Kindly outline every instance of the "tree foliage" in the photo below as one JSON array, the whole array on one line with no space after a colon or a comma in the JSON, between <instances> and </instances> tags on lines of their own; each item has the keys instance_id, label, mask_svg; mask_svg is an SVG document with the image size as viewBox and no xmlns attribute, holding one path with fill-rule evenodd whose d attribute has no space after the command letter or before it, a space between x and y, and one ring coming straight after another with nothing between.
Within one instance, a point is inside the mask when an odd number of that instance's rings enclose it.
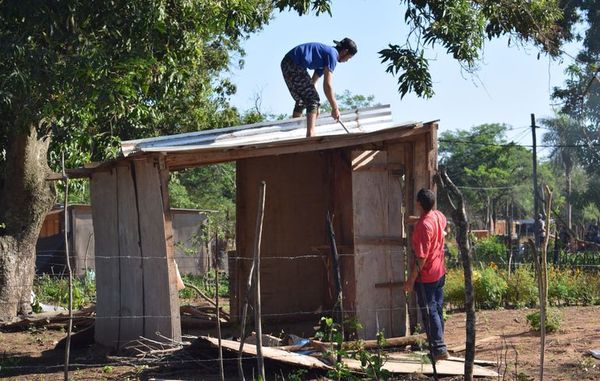
<instances>
[{"instance_id":1,"label":"tree foliage","mask_svg":"<svg viewBox=\"0 0 600 381\"><path fill-rule=\"evenodd\" d=\"M504 210L499 204L514 201L517 213L527 214L532 199L531 182L532 163L530 150L506 140L507 125L501 124L485 124L466 130L444 132L440 135L439 142L440 164L445 167L449 176L463 192L471 215L470 220L477 222L480 227L484 227L491 217L495 209Z\"/></svg>"},{"instance_id":2,"label":"tree foliage","mask_svg":"<svg viewBox=\"0 0 600 381\"><path fill-rule=\"evenodd\" d=\"M581 41L582 49L576 57L574 62L566 69L567 79L562 87L554 88L553 97L562 103L561 112L577 123L571 123L572 134L576 134L577 156L580 161L591 173L600 174L600 53L600 4L596 1L580 0L562 1L565 14L563 22L565 29L571 28L576 31L567 36L572 40ZM573 26L580 26L578 29Z\"/></svg>"},{"instance_id":3,"label":"tree foliage","mask_svg":"<svg viewBox=\"0 0 600 381\"><path fill-rule=\"evenodd\" d=\"M402 97L411 92L427 98L433 96L432 81L428 66L428 60L425 56L426 49L438 46L442 48L455 59L468 71L474 71L481 56L485 40L508 35L511 39L524 43L532 43L552 55L557 55L561 40L568 37L558 25L562 14L557 0L512 1L508 0L451 0L447 1L427 0L402 0L406 7L404 19L411 29L404 44L392 44L379 52L382 62L387 64L387 71L395 75L401 73L398 79L399 91Z\"/></svg>"}]
</instances>

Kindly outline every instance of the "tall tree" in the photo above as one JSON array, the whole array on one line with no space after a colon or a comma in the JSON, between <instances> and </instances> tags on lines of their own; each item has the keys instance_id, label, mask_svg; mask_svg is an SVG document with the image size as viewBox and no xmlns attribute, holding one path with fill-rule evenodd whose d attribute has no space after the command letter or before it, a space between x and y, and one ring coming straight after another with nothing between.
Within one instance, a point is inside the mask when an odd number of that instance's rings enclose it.
<instances>
[{"instance_id":1,"label":"tall tree","mask_svg":"<svg viewBox=\"0 0 600 381\"><path fill-rule=\"evenodd\" d=\"M579 136L576 142L579 161L587 168L590 173L600 174L600 5L599 1L579 0L561 0L565 14L563 24L565 30L571 29L575 31L568 35L568 39L582 41L582 48L575 58L575 62L568 67L566 72L567 76L564 86L555 88L552 96L557 100L562 102L561 111L577 123L570 123L571 128L577 128ZM580 28L573 28L574 24Z\"/></svg>"},{"instance_id":2,"label":"tall tree","mask_svg":"<svg viewBox=\"0 0 600 381\"><path fill-rule=\"evenodd\" d=\"M225 125L235 114L224 101L235 88L228 82L220 79L220 74L228 68L231 59L242 54L239 44L244 35L258 29L268 21L273 5L271 1L259 0L223 3L217 0L167 2L143 0L122 0L93 2L78 0L37 2L37 1L0 1L0 170L0 318L10 319L19 312L28 313L34 270L35 245L44 216L54 202L55 194L53 184L45 180L50 171L47 155L49 144L54 145L50 156L51 164L63 149L70 165L80 165L91 160L101 160L118 155L118 140Z\"/></svg>"},{"instance_id":3,"label":"tall tree","mask_svg":"<svg viewBox=\"0 0 600 381\"><path fill-rule=\"evenodd\" d=\"M553 146L549 156L553 163L564 170L565 178L566 212L566 219L568 228L572 229L572 201L571 197L572 191L572 179L573 171L577 162L577 154L576 145L580 140L579 124L567 115L561 114L554 118L542 119L541 123L549 129L543 136L543 142Z\"/></svg>"},{"instance_id":4,"label":"tall tree","mask_svg":"<svg viewBox=\"0 0 600 381\"><path fill-rule=\"evenodd\" d=\"M225 101L236 89L220 75L234 59L241 59L240 39L264 26L274 10L292 10L301 15L311 12L330 13L330 0L256 0L234 1L208 0L166 1L154 0L118 0L93 2L81 0L50 0L43 2L28 0L6 0L0 3L0 191L0 318L12 318L18 311L27 312L32 279L35 242L45 214L54 202L54 187L44 179L50 171L47 158L50 144L50 163L56 170L58 153L63 150L70 166L117 156L119 139L128 139L228 125L238 116ZM484 38L509 34L522 41L532 42L553 53L561 37L553 27L559 15L555 0L534 0L525 2L486 0L465 0L439 1L402 0L407 7L405 20L413 27L414 45L392 45L381 54L391 73L402 72L398 88L403 95L410 90L421 96L432 96L431 82L423 52L424 46L441 45L467 68L475 67Z\"/></svg>"},{"instance_id":5,"label":"tall tree","mask_svg":"<svg viewBox=\"0 0 600 381\"><path fill-rule=\"evenodd\" d=\"M531 162L529 150L506 140L506 133L508 126L501 124L486 124L473 127L469 130L450 131L440 134L439 141L440 164L446 168L449 175L461 190L469 207L470 221L478 222L481 227L490 228L497 207L500 201L506 203L512 200L524 210L531 198L531 193L519 191L515 188L531 177Z\"/></svg>"}]
</instances>

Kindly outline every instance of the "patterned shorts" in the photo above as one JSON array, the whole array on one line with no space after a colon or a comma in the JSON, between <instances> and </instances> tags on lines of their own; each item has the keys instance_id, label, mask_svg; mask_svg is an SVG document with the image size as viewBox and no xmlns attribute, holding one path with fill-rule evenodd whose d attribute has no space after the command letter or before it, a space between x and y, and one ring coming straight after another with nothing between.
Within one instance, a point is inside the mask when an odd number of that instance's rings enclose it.
<instances>
[{"instance_id":1,"label":"patterned shorts","mask_svg":"<svg viewBox=\"0 0 600 381\"><path fill-rule=\"evenodd\" d=\"M294 113L301 113L306 108L307 114L312 113L317 113L320 103L320 99L317 91L307 70L299 66L292 61L292 59L286 56L281 63L282 72L287 86L295 102Z\"/></svg>"}]
</instances>

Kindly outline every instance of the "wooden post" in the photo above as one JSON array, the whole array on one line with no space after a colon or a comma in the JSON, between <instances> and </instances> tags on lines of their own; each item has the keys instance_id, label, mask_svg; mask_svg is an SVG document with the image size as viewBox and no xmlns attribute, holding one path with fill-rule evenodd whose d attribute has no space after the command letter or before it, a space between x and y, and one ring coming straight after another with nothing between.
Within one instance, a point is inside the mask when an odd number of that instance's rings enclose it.
<instances>
[{"instance_id":1,"label":"wooden post","mask_svg":"<svg viewBox=\"0 0 600 381\"><path fill-rule=\"evenodd\" d=\"M472 381L475 356L475 352L476 330L475 331L476 318L474 304L474 295L472 279L471 253L468 235L468 223L465 206L464 199L460 191L449 178L444 168L442 168L439 174L436 178L452 209L452 219L457 228L456 237L457 243L459 247L464 270L466 325L466 345L464 375L465 381ZM456 203L452 200L455 199Z\"/></svg>"},{"instance_id":2,"label":"wooden post","mask_svg":"<svg viewBox=\"0 0 600 381\"><path fill-rule=\"evenodd\" d=\"M245 380L242 364L243 347L245 340L245 329L247 317L247 313L249 296L254 287L256 297L260 298L260 290L257 283L261 279L256 274L260 265L260 245L262 238L262 226L264 214L266 183L262 181L259 190L259 198L257 214L257 219L255 240L254 255L253 261L250 269L242 315L242 321L238 361L238 372L241 380ZM264 381L264 363L262 357L262 330L260 316L260 312L255 307L255 324L260 330L260 334L256 328L257 342L257 359L259 368L259 372L263 369L261 374ZM260 307L260 299L256 301L256 307Z\"/></svg>"},{"instance_id":3,"label":"wooden post","mask_svg":"<svg viewBox=\"0 0 600 381\"><path fill-rule=\"evenodd\" d=\"M265 181L262 181L259 188L259 198L256 229L254 253L255 271L254 275L255 279L255 313L254 311L255 320L257 360L259 376L263 380L265 380L265 376L264 361L262 353L262 333L261 310L260 279L260 249L262 238L262 231L264 215L265 201L266 185Z\"/></svg>"},{"instance_id":4,"label":"wooden post","mask_svg":"<svg viewBox=\"0 0 600 381\"><path fill-rule=\"evenodd\" d=\"M65 170L64 159L64 151L61 158L62 170L62 176L65 183L64 196L64 228L63 226L64 234L65 252L68 275L68 314L69 316L67 328L67 334L64 359L64 381L68 381L69 369L70 347L71 342L72 326L73 313L72 309L73 291L73 276L70 262L68 232L69 223L68 208L68 194L69 180Z\"/></svg>"},{"instance_id":5,"label":"wooden post","mask_svg":"<svg viewBox=\"0 0 600 381\"><path fill-rule=\"evenodd\" d=\"M327 227L329 235L333 269L334 280L335 284L336 300L333 311L334 313L334 319L339 325L343 339L344 337L345 339L343 323L343 304L342 285L340 273L339 257L337 249L332 221L330 213L328 212L326 217ZM341 353L338 348L337 362L341 362ZM379 327L377 327L377 331L379 331Z\"/></svg>"},{"instance_id":6,"label":"wooden post","mask_svg":"<svg viewBox=\"0 0 600 381\"><path fill-rule=\"evenodd\" d=\"M546 317L547 295L548 286L547 279L547 251L549 238L550 234L545 234L544 240L540 249L539 278L538 276L539 287L540 309L540 381L543 381L544 377L545 343L546 339ZM546 226L549 232L552 193L547 185L544 187L545 195Z\"/></svg>"},{"instance_id":7,"label":"wooden post","mask_svg":"<svg viewBox=\"0 0 600 381\"><path fill-rule=\"evenodd\" d=\"M222 349L222 339L220 318L219 293L219 270L218 266L215 266L215 290L216 312L218 343L219 365L221 381L225 381L224 374L223 360ZM219 247L218 242L218 235L215 230L215 251L218 256Z\"/></svg>"}]
</instances>

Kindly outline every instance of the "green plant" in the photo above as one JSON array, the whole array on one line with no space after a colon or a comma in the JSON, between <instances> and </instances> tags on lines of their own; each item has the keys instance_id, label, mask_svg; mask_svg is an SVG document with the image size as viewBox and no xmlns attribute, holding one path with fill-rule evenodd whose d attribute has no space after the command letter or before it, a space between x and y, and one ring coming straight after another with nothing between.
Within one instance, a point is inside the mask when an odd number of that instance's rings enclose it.
<instances>
[{"instance_id":1,"label":"green plant","mask_svg":"<svg viewBox=\"0 0 600 381\"><path fill-rule=\"evenodd\" d=\"M464 306L465 294L464 273L462 269L454 268L456 269L450 269L446 274L445 284L444 289L444 298L446 302L457 308L460 308Z\"/></svg>"},{"instance_id":2,"label":"green plant","mask_svg":"<svg viewBox=\"0 0 600 381\"><path fill-rule=\"evenodd\" d=\"M506 278L507 285L506 300L508 304L520 308L528 306L532 306L538 301L538 290L536 281L532 269L527 266L519 266L511 276Z\"/></svg>"},{"instance_id":3,"label":"green plant","mask_svg":"<svg viewBox=\"0 0 600 381\"><path fill-rule=\"evenodd\" d=\"M364 349L364 347L359 349L355 355L355 358L359 359L361 363L361 368L369 379L378 380L386 380L391 377L391 373L387 370L383 368L384 365L387 360L387 355L379 351L375 352L370 352ZM385 344L385 338L383 332L379 331L376 336L377 337L377 341L380 347Z\"/></svg>"},{"instance_id":4,"label":"green plant","mask_svg":"<svg viewBox=\"0 0 600 381\"><path fill-rule=\"evenodd\" d=\"M182 275L182 279L185 284L192 284L198 288L207 295L212 297L215 293L215 271L214 269L202 275L194 275L188 274ZM219 276L219 297L225 297L229 296L229 279L227 275L220 271ZM192 288L187 287L179 291L179 297L182 299L192 299L198 296Z\"/></svg>"},{"instance_id":5,"label":"green plant","mask_svg":"<svg viewBox=\"0 0 600 381\"><path fill-rule=\"evenodd\" d=\"M68 298L69 294L68 279L60 277L53 277L47 274L35 278L33 289L36 296L36 300L34 300L34 306L40 303L52 304L64 307L68 307ZM80 309L90 304L95 299L96 293L96 287L95 282L89 279L89 275L82 277L73 279L73 308Z\"/></svg>"},{"instance_id":6,"label":"green plant","mask_svg":"<svg viewBox=\"0 0 600 381\"><path fill-rule=\"evenodd\" d=\"M554 308L550 308L546 310L545 325L547 333L555 332L559 329L562 318L560 311ZM540 332L541 326L540 311L538 311L531 313L526 316L527 320L534 331Z\"/></svg>"},{"instance_id":7,"label":"green plant","mask_svg":"<svg viewBox=\"0 0 600 381\"><path fill-rule=\"evenodd\" d=\"M501 306L503 298L508 288L507 283L498 271L496 266L492 265L483 269L478 275L473 277L473 285L475 296L475 303L479 308L490 309L495 309Z\"/></svg>"},{"instance_id":8,"label":"green plant","mask_svg":"<svg viewBox=\"0 0 600 381\"><path fill-rule=\"evenodd\" d=\"M301 381L305 378L303 377L308 371L305 369L298 369L292 372L293 373L288 374L287 379L290 381Z\"/></svg>"},{"instance_id":9,"label":"green plant","mask_svg":"<svg viewBox=\"0 0 600 381\"><path fill-rule=\"evenodd\" d=\"M328 349L325 354L327 358L334 359L344 357L348 357L348 353L342 346L344 339L342 332L338 323L335 323L331 317L322 317L320 320L319 327L315 334L315 338L322 341L330 344ZM333 368L328 373L328 377L338 380L352 380L354 377L346 365L341 361L334 361Z\"/></svg>"},{"instance_id":10,"label":"green plant","mask_svg":"<svg viewBox=\"0 0 600 381\"><path fill-rule=\"evenodd\" d=\"M478 262L489 264L490 263L503 264L507 264L507 248L503 243L499 241L497 237L493 236L491 237L482 239L477 242L474 247L474 260Z\"/></svg>"}]
</instances>

